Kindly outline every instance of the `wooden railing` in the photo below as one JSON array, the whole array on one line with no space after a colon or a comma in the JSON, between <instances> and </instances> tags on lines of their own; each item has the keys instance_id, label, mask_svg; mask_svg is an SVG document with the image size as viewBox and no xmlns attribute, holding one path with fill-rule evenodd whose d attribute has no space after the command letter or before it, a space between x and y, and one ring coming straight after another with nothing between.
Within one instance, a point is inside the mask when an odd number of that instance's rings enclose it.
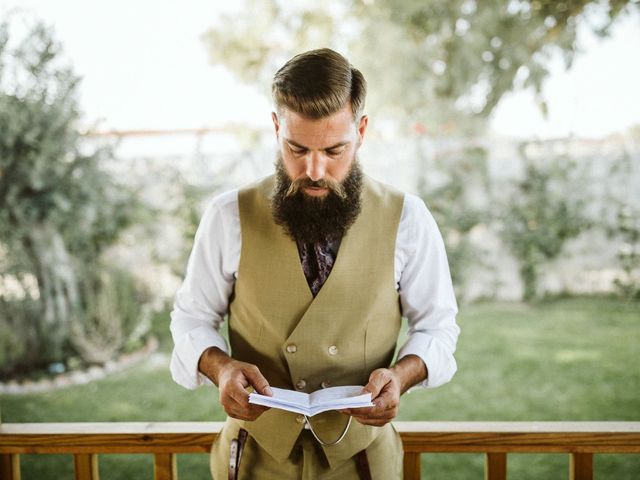
<instances>
[{"instance_id":1,"label":"wooden railing","mask_svg":"<svg viewBox=\"0 0 640 480\"><path fill-rule=\"evenodd\" d=\"M593 479L593 455L600 453L640 453L640 422L393 422L402 437L405 452L404 463L404 479L415 480L420 478L420 454L427 452L480 452L486 455L485 478L489 480L502 480L507 478L507 454L512 452L525 453L568 453L571 457L569 478L575 480ZM0 424L0 480L20 480L20 454L73 454L75 461L75 478L79 480L98 480L98 454L129 453L154 454L154 479L159 480L177 480L176 453L206 453L223 425L219 422L175 423L74 423Z\"/></svg>"}]
</instances>

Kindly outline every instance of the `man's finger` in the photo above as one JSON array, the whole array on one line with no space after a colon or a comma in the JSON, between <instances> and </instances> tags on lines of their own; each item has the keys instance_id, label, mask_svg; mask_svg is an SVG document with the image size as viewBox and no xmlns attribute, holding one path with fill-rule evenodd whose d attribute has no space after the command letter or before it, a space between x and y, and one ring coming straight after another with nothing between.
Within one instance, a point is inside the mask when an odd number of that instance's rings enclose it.
<instances>
[{"instance_id":1,"label":"man's finger","mask_svg":"<svg viewBox=\"0 0 640 480\"><path fill-rule=\"evenodd\" d=\"M250 384L257 392L268 396L272 396L273 394L268 382L256 366L251 365L242 371Z\"/></svg>"},{"instance_id":2,"label":"man's finger","mask_svg":"<svg viewBox=\"0 0 640 480\"><path fill-rule=\"evenodd\" d=\"M344 409L338 410L338 412L343 414L351 416L355 416L364 415L375 407L359 407L357 408Z\"/></svg>"},{"instance_id":3,"label":"man's finger","mask_svg":"<svg viewBox=\"0 0 640 480\"><path fill-rule=\"evenodd\" d=\"M248 404L249 394L241 382L239 380L228 384L228 388L226 388L224 393L236 403L242 407L246 407Z\"/></svg>"},{"instance_id":4,"label":"man's finger","mask_svg":"<svg viewBox=\"0 0 640 480\"><path fill-rule=\"evenodd\" d=\"M254 404L249 404L249 405L248 409L252 412L258 413L262 413L270 409L271 407Z\"/></svg>"},{"instance_id":5,"label":"man's finger","mask_svg":"<svg viewBox=\"0 0 640 480\"><path fill-rule=\"evenodd\" d=\"M369 381L362 390L371 393L372 398L375 399L383 388L391 379L388 370L384 369L377 369L372 372L369 378Z\"/></svg>"},{"instance_id":6,"label":"man's finger","mask_svg":"<svg viewBox=\"0 0 640 480\"><path fill-rule=\"evenodd\" d=\"M386 411L376 415L365 415L367 414L359 415L352 415L358 422L366 424L375 424L379 422L387 423L395 418L395 412L391 411Z\"/></svg>"},{"instance_id":7,"label":"man's finger","mask_svg":"<svg viewBox=\"0 0 640 480\"><path fill-rule=\"evenodd\" d=\"M374 407L367 409L363 409L360 411L356 411L353 416L364 418L377 418L387 416L389 411L393 408L389 408L386 404L382 403L376 403Z\"/></svg>"},{"instance_id":8,"label":"man's finger","mask_svg":"<svg viewBox=\"0 0 640 480\"><path fill-rule=\"evenodd\" d=\"M371 417L376 417L387 411L393 410L394 407L384 404L379 405L375 403L373 407L365 407L346 409L339 410L340 413L347 415L362 418Z\"/></svg>"},{"instance_id":9,"label":"man's finger","mask_svg":"<svg viewBox=\"0 0 640 480\"><path fill-rule=\"evenodd\" d=\"M270 407L263 406L259 405L250 404L245 413L246 417L247 418L244 419L252 421L257 419L261 414L270 409Z\"/></svg>"},{"instance_id":10,"label":"man's finger","mask_svg":"<svg viewBox=\"0 0 640 480\"><path fill-rule=\"evenodd\" d=\"M389 410L398 407L399 403L399 399L393 393L387 389L383 389L383 390L380 394L373 402L375 406L374 409L381 411Z\"/></svg>"},{"instance_id":11,"label":"man's finger","mask_svg":"<svg viewBox=\"0 0 640 480\"><path fill-rule=\"evenodd\" d=\"M364 419L356 418L357 421L362 424L367 425L373 426L380 427L385 425L391 421L391 419Z\"/></svg>"},{"instance_id":12,"label":"man's finger","mask_svg":"<svg viewBox=\"0 0 640 480\"><path fill-rule=\"evenodd\" d=\"M234 418L252 421L259 417L261 414L270 409L270 407L259 405L239 402L232 398L233 403L227 406L225 410L228 414Z\"/></svg>"}]
</instances>

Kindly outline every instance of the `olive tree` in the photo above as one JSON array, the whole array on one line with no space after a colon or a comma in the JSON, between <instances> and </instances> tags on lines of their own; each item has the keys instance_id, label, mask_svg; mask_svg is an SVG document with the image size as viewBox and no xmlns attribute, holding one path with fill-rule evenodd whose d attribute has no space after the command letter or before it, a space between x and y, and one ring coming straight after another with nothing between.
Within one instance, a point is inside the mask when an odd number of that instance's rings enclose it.
<instances>
[{"instance_id":1,"label":"olive tree","mask_svg":"<svg viewBox=\"0 0 640 480\"><path fill-rule=\"evenodd\" d=\"M99 264L100 253L117 238L120 231L131 222L134 196L103 169L103 164L113 158L108 146L92 150L83 142L78 131L80 115L77 98L79 79L63 61L60 45L53 39L51 31L41 24L33 25L25 36L17 42L10 42L10 24L6 21L0 24L0 238L2 274L10 274L19 279L35 277L37 285L24 300L37 305L21 317L14 308L11 315L4 312L3 327L11 330L22 328L28 336L21 341L27 345L19 364L44 363L61 359L65 351L71 347L72 321L87 318L87 286L93 283ZM3 297L3 305L8 306L8 299Z\"/></svg>"}]
</instances>

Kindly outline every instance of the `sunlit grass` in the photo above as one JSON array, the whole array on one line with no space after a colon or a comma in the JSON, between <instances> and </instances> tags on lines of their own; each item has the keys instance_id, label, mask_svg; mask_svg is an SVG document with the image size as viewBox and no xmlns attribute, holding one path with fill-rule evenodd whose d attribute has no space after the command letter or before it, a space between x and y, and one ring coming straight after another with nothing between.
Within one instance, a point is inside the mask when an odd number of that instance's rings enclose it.
<instances>
[{"instance_id":1,"label":"sunlit grass","mask_svg":"<svg viewBox=\"0 0 640 480\"><path fill-rule=\"evenodd\" d=\"M640 304L600 298L567 298L531 305L503 303L486 303L464 307L458 318L462 330L457 353L459 371L451 383L440 388L413 391L403 398L398 420L481 421L640 420L640 370L637 366L640 355ZM2 397L2 421L8 422L119 421L223 421L224 415L217 403L216 388L203 388L190 392L172 383L168 369L170 343L164 338L160 352L132 368L91 384L43 394ZM482 479L484 457L480 454L423 454L424 479ZM568 474L568 455L521 454L508 456L509 478L524 479L565 479ZM101 456L101 479L151 478L150 456ZM72 462L65 456L39 458L28 456L23 462L23 479L71 478ZM640 470L640 455L603 455L595 457L596 478L632 479ZM180 455L179 462L180 477L188 479L209 479L207 455ZM162 334L164 328L159 323L154 330ZM165 317L159 317L158 322L168 322Z\"/></svg>"}]
</instances>

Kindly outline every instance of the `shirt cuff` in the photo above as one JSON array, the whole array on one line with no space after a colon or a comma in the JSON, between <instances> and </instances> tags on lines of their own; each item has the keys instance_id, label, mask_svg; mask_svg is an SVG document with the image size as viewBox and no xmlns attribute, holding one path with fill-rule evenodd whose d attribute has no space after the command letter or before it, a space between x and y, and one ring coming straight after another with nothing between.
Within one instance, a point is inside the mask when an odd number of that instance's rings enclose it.
<instances>
[{"instance_id":1,"label":"shirt cuff","mask_svg":"<svg viewBox=\"0 0 640 480\"><path fill-rule=\"evenodd\" d=\"M198 370L198 363L203 352L210 347L217 347L224 352L228 354L229 350L225 339L216 332L207 326L202 326L186 333L175 345L171 367L174 379L178 383L190 389L203 385L213 385L212 381Z\"/></svg>"},{"instance_id":2,"label":"shirt cuff","mask_svg":"<svg viewBox=\"0 0 640 480\"><path fill-rule=\"evenodd\" d=\"M409 392L417 388L435 388L449 382L457 370L457 365L453 353L446 348L439 339L428 334L417 332L410 336L399 351L397 358L399 360L408 355L415 355L422 359L427 368L428 376L425 380L411 387L408 391Z\"/></svg>"}]
</instances>

